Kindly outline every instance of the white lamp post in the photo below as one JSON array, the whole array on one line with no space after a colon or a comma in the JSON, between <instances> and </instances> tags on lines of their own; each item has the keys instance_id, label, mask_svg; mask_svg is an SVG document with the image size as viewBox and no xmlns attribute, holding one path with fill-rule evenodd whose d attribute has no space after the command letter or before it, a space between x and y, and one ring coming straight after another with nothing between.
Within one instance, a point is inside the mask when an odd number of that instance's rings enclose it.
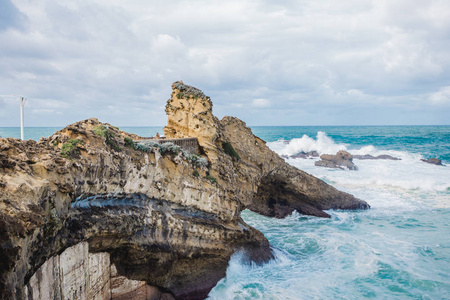
<instances>
[{"instance_id":1,"label":"white lamp post","mask_svg":"<svg viewBox=\"0 0 450 300\"><path fill-rule=\"evenodd\" d=\"M26 102L26 98L22 96L14 95L0 95L0 97L19 97L21 102L20 103L20 112L21 130L21 139L24 140L24 106Z\"/></svg>"},{"instance_id":2,"label":"white lamp post","mask_svg":"<svg viewBox=\"0 0 450 300\"><path fill-rule=\"evenodd\" d=\"M24 107L26 100L26 98L22 97L20 97L21 101L20 105L21 129L21 139L24 140Z\"/></svg>"}]
</instances>

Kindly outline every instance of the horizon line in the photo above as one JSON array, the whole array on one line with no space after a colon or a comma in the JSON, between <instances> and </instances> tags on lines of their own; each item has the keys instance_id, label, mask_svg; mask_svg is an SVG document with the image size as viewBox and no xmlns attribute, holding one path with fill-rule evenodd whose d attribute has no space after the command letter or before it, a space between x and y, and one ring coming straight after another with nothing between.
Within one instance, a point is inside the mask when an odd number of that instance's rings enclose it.
<instances>
[{"instance_id":1,"label":"horizon line","mask_svg":"<svg viewBox=\"0 0 450 300\"><path fill-rule=\"evenodd\" d=\"M421 126L450 126L450 124L400 124L402 125L396 124L377 124L369 125L371 124L355 125L247 125L249 127L378 127L389 126L391 127L396 126L400 127L402 126L406 127ZM164 127L167 125L117 125L117 127L135 128L144 127ZM64 128L70 125L70 124L63 126L53 125L55 126L26 126L23 128ZM20 126L0 126L0 128L16 128L20 129Z\"/></svg>"}]
</instances>

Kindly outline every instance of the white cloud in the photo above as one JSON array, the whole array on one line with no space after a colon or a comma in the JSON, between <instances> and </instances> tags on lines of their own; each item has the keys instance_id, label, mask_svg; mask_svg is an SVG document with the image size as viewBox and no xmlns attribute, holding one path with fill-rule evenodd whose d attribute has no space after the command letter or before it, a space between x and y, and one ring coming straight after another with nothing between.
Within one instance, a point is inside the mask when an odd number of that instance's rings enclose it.
<instances>
[{"instance_id":1,"label":"white cloud","mask_svg":"<svg viewBox=\"0 0 450 300\"><path fill-rule=\"evenodd\" d=\"M267 99L255 99L252 101L252 105L257 108L263 108L270 107L271 105L270 101Z\"/></svg>"},{"instance_id":2,"label":"white cloud","mask_svg":"<svg viewBox=\"0 0 450 300\"><path fill-rule=\"evenodd\" d=\"M400 111L412 108L405 99L416 99L417 108L431 100L430 94L450 82L450 2L443 0L374 0L322 1L304 0L300 1L232 0L224 2L195 0L191 1L95 0L82 0L69 2L14 0L10 9L25 20L21 29L17 29L13 20L0 22L0 83L0 93L21 93L32 99L46 99L66 104L61 109L67 118L47 119L35 115L36 125L47 126L49 121L59 125L100 114L109 122L127 125L162 125L166 122L164 111L155 114L149 124L148 111L163 106L170 93L170 83L180 80L204 90L214 101L215 113L219 115L236 115L236 109L229 101L248 107L271 107L255 115L240 115L249 123L298 121L296 114L314 113L313 123L329 122L329 115L320 115L325 106L357 107L370 110L379 103ZM0 126L8 126L16 120L2 117ZM275 109L285 113L284 118L272 119ZM113 114L102 109L110 104L117 108ZM443 116L447 111L435 110L434 115ZM423 122L416 115L409 122ZM309 122L307 114L301 121ZM311 107L321 107L316 113ZM342 119L350 119L343 112Z\"/></svg>"},{"instance_id":3,"label":"white cloud","mask_svg":"<svg viewBox=\"0 0 450 300\"><path fill-rule=\"evenodd\" d=\"M436 92L431 94L428 98L433 104L441 105L446 104L450 104L450 86L446 86L439 89L440 90Z\"/></svg>"}]
</instances>

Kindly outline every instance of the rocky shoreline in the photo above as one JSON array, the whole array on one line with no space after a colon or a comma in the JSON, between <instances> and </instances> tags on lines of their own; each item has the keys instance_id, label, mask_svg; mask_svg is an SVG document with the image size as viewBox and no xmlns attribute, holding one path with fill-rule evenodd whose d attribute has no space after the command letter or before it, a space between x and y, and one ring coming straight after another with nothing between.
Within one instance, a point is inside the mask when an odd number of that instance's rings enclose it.
<instances>
[{"instance_id":1,"label":"rocky shoreline","mask_svg":"<svg viewBox=\"0 0 450 300\"><path fill-rule=\"evenodd\" d=\"M290 156L284 155L280 156L285 159L313 159L318 157L321 159L315 162L315 166L322 167L345 170L358 170L358 167L354 164L353 159L362 160L386 160L397 161L402 159L385 154L374 156L369 154L361 155L353 155L346 151L341 150L334 154L325 154L319 155L318 151L302 152ZM439 166L444 166L439 158L431 158L429 159L421 159L422 162Z\"/></svg>"},{"instance_id":2,"label":"rocky shoreline","mask_svg":"<svg viewBox=\"0 0 450 300\"><path fill-rule=\"evenodd\" d=\"M166 105L168 124L163 131L168 139L197 137L200 154L190 153L175 145L160 146L143 142L141 137L124 132L113 126L91 119L72 124L50 137L35 142L6 138L0 139L0 293L0 299L39 299L45 294L60 299L124 299L135 294L144 299L204 299L219 280L223 278L231 255L240 250L248 262L264 263L273 257L267 240L262 233L248 225L241 219L240 212L247 208L263 215L282 218L295 210L301 213L321 217L330 217L323 209L367 209L369 205L288 164L268 147L239 119L228 116L219 121L212 113L212 101L198 89L177 82L172 85L172 94ZM49 275L60 278L50 283ZM66 251L72 253L68 263Z\"/></svg>"}]
</instances>

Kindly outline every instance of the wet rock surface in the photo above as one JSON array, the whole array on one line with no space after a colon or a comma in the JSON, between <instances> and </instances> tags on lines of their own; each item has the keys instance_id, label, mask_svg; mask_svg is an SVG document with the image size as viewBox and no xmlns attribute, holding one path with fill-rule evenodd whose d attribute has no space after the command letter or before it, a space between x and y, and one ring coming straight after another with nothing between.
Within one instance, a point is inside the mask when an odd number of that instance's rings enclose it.
<instances>
[{"instance_id":1,"label":"wet rock surface","mask_svg":"<svg viewBox=\"0 0 450 300\"><path fill-rule=\"evenodd\" d=\"M95 119L81 121L36 142L11 139L0 139L0 269L0 299L23 299L30 296L29 286L43 287L49 285L44 276L35 274L55 274L63 269L70 273L79 269L82 260L58 268L55 260L68 249L77 245L87 245L83 257L89 261L90 254L105 253L114 267L114 275L93 275L92 286L110 284L109 292L102 289L101 295L120 290L120 294L134 293L139 285L139 293L154 293L178 299L204 299L217 282L224 276L231 254L241 250L249 261L264 263L273 257L267 240L262 233L248 225L241 219L240 213L245 207L267 216L283 217L295 210L305 214L327 217L326 209L363 209L369 207L367 203L337 190L320 180L291 166L270 149L239 119L228 116L219 121L212 113L212 101L199 90L176 82L166 108L169 120L164 132L167 138L197 137L202 155L209 163L197 165L198 157L172 150L164 152L157 147L146 152L132 143L141 139ZM79 299L88 298L92 290L88 283ZM93 258L100 265L107 265L107 259ZM75 279L69 287L80 286ZM83 275L87 283L92 275Z\"/></svg>"},{"instance_id":2,"label":"wet rock surface","mask_svg":"<svg viewBox=\"0 0 450 300\"><path fill-rule=\"evenodd\" d=\"M342 169L346 168L350 170L358 170L357 166L353 163L353 156L349 153L345 151L341 150L336 153L336 155L324 154L323 153L320 157L320 161L315 162L316 167L317 166Z\"/></svg>"},{"instance_id":3,"label":"wet rock surface","mask_svg":"<svg viewBox=\"0 0 450 300\"><path fill-rule=\"evenodd\" d=\"M421 161L431 164L442 166L443 166L443 165L440 159L435 158L431 158L429 159L421 159Z\"/></svg>"},{"instance_id":4,"label":"wet rock surface","mask_svg":"<svg viewBox=\"0 0 450 300\"><path fill-rule=\"evenodd\" d=\"M289 156L289 158L295 159L298 158L303 158L303 159L319 157L319 153L316 151L312 151L308 152L301 152L297 154ZM287 158L287 156L284 157Z\"/></svg>"}]
</instances>

